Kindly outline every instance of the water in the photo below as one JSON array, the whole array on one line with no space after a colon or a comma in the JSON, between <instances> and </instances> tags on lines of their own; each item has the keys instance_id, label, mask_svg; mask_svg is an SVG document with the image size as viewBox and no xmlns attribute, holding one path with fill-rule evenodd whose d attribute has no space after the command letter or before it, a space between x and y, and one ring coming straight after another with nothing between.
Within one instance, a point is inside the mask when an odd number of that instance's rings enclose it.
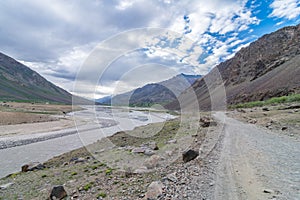
<instances>
[{"instance_id":1,"label":"water","mask_svg":"<svg viewBox=\"0 0 300 200\"><path fill-rule=\"evenodd\" d=\"M35 134L1 138L0 139L3 143L16 145L13 147L0 149L0 178L15 172L20 171L22 165L33 161L44 162L55 156L65 153L92 143L104 137L110 136L119 131L126 130L132 130L133 128L151 123L161 122L174 117L165 113L130 110L127 108L114 108L99 106L96 107L92 106L85 106L85 110L72 113L75 123L80 124L83 120L87 122L83 125L79 125L75 128L70 128L63 130L52 132Z\"/></svg>"}]
</instances>

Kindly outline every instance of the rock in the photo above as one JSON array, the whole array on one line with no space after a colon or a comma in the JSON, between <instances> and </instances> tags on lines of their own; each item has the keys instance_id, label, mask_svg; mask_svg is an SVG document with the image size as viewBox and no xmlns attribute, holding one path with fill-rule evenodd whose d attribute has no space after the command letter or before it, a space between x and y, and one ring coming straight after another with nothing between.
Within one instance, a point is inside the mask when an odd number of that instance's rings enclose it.
<instances>
[{"instance_id":1,"label":"rock","mask_svg":"<svg viewBox=\"0 0 300 200\"><path fill-rule=\"evenodd\" d=\"M170 174L168 174L167 177L167 179L175 183L178 181L178 180L174 173Z\"/></svg>"},{"instance_id":2,"label":"rock","mask_svg":"<svg viewBox=\"0 0 300 200\"><path fill-rule=\"evenodd\" d=\"M145 152L145 148L141 148L143 147L139 148L135 148L131 150L133 151L130 152L135 153L144 153Z\"/></svg>"},{"instance_id":3,"label":"rock","mask_svg":"<svg viewBox=\"0 0 300 200\"><path fill-rule=\"evenodd\" d=\"M50 194L50 200L58 199L60 200L68 196L67 195L67 194L63 186L59 185L60 186L54 186Z\"/></svg>"},{"instance_id":4,"label":"rock","mask_svg":"<svg viewBox=\"0 0 300 200\"><path fill-rule=\"evenodd\" d=\"M144 154L144 155L151 156L155 154L155 152L153 150L149 149L145 149Z\"/></svg>"},{"instance_id":5,"label":"rock","mask_svg":"<svg viewBox=\"0 0 300 200\"><path fill-rule=\"evenodd\" d=\"M177 140L175 139L173 139L166 142L168 144L176 144L177 142Z\"/></svg>"},{"instance_id":6,"label":"rock","mask_svg":"<svg viewBox=\"0 0 300 200\"><path fill-rule=\"evenodd\" d=\"M249 118L248 123L255 124L257 123L257 120L255 119L250 119Z\"/></svg>"},{"instance_id":7,"label":"rock","mask_svg":"<svg viewBox=\"0 0 300 200\"><path fill-rule=\"evenodd\" d=\"M148 169L152 169L159 166L159 162L161 158L160 156L156 155L152 155L150 158L146 159L144 164Z\"/></svg>"},{"instance_id":8,"label":"rock","mask_svg":"<svg viewBox=\"0 0 300 200\"><path fill-rule=\"evenodd\" d=\"M269 108L265 107L261 109L264 111L270 111Z\"/></svg>"},{"instance_id":9,"label":"rock","mask_svg":"<svg viewBox=\"0 0 300 200\"><path fill-rule=\"evenodd\" d=\"M263 192L266 193L274 193L274 191L270 189L264 189Z\"/></svg>"},{"instance_id":10,"label":"rock","mask_svg":"<svg viewBox=\"0 0 300 200\"><path fill-rule=\"evenodd\" d=\"M217 123L208 117L201 117L200 120L200 125L205 128L206 127L212 126L216 126L217 124Z\"/></svg>"},{"instance_id":11,"label":"rock","mask_svg":"<svg viewBox=\"0 0 300 200\"><path fill-rule=\"evenodd\" d=\"M136 174L142 174L147 173L150 171L146 168L148 167L143 166L142 167L138 167L140 168L134 170L133 173Z\"/></svg>"},{"instance_id":12,"label":"rock","mask_svg":"<svg viewBox=\"0 0 300 200\"><path fill-rule=\"evenodd\" d=\"M78 159L74 161L76 163L74 164L79 163L83 163L87 160L85 158L79 157Z\"/></svg>"},{"instance_id":13,"label":"rock","mask_svg":"<svg viewBox=\"0 0 300 200\"><path fill-rule=\"evenodd\" d=\"M158 147L156 142L152 142L149 144L149 148L153 150L159 150L159 147Z\"/></svg>"},{"instance_id":14,"label":"rock","mask_svg":"<svg viewBox=\"0 0 300 200\"><path fill-rule=\"evenodd\" d=\"M283 131L288 129L288 127L286 126L284 126L280 129Z\"/></svg>"},{"instance_id":15,"label":"rock","mask_svg":"<svg viewBox=\"0 0 300 200\"><path fill-rule=\"evenodd\" d=\"M247 112L243 109L237 109L237 111L242 113L246 113Z\"/></svg>"},{"instance_id":16,"label":"rock","mask_svg":"<svg viewBox=\"0 0 300 200\"><path fill-rule=\"evenodd\" d=\"M163 184L159 181L154 181L156 182L152 182L149 186L145 195L144 200L155 199L157 199L161 194L162 196L163 188Z\"/></svg>"},{"instance_id":17,"label":"rock","mask_svg":"<svg viewBox=\"0 0 300 200\"><path fill-rule=\"evenodd\" d=\"M190 150L184 152L182 155L183 160L185 163L195 159L198 155L199 157L199 152L190 149Z\"/></svg>"},{"instance_id":18,"label":"rock","mask_svg":"<svg viewBox=\"0 0 300 200\"><path fill-rule=\"evenodd\" d=\"M6 189L13 185L14 183L11 182L0 186L0 189Z\"/></svg>"},{"instance_id":19,"label":"rock","mask_svg":"<svg viewBox=\"0 0 300 200\"><path fill-rule=\"evenodd\" d=\"M33 162L26 164L21 167L21 171L24 172L32 171L37 170L41 170L45 168L46 167L42 164L38 162Z\"/></svg>"}]
</instances>

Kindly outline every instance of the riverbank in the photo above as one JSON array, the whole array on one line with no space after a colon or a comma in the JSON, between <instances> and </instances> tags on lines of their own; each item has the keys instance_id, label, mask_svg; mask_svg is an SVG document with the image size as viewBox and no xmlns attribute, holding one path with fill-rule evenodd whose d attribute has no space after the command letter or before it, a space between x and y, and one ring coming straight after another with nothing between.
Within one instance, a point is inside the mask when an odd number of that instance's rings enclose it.
<instances>
[{"instance_id":1,"label":"riverbank","mask_svg":"<svg viewBox=\"0 0 300 200\"><path fill-rule=\"evenodd\" d=\"M53 131L56 128L50 124L55 122L48 122L28 124L13 125L1 126L6 127L9 134L0 138L0 157L1 161L0 166L0 176L4 176L10 173L13 173L19 170L21 166L29 162L44 162L53 157L93 143L100 139L114 134L119 131L126 130L132 130L134 127L141 126L151 123L160 122L164 121L170 117L170 115L162 113L152 113L130 110L130 111L118 108L85 106L83 110L64 116L60 121L56 121L57 123L61 123L61 121L68 121L74 125L68 128L64 128ZM49 127L50 131L46 131L46 127L40 126L46 123L49 123ZM10 134L13 132L18 130L18 126L21 133Z\"/></svg>"},{"instance_id":2,"label":"riverbank","mask_svg":"<svg viewBox=\"0 0 300 200\"><path fill-rule=\"evenodd\" d=\"M4 185L8 183L14 183L4 190L0 190L0 195L8 199L12 198L31 199L45 199L49 196L49 192L54 185L64 185L68 195L73 199L100 199L106 197L109 199L135 199L144 198L148 185L154 181L167 176L180 166L185 167L182 161L182 152L189 148L199 149L200 145L207 144L205 136L209 130L215 129L218 127L204 128L199 129L199 121L195 124L189 119L182 122L179 118L163 122L137 127L131 131L123 131L98 141L83 148L80 148L53 158L44 163L45 169L23 173L16 173L0 180L0 185ZM212 149L213 145L209 147L204 145L202 154L204 154ZM152 132L151 137L138 137L138 134L147 134ZM200 160L195 160L190 162L191 167ZM149 150L148 152L143 151L142 148Z\"/></svg>"}]
</instances>

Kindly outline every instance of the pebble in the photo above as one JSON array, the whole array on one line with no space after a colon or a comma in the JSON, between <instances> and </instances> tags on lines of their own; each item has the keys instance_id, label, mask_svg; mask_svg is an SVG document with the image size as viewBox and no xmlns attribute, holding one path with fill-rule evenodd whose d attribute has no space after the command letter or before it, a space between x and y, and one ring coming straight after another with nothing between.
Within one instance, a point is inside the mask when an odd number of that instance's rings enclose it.
<instances>
[{"instance_id":1,"label":"pebble","mask_svg":"<svg viewBox=\"0 0 300 200\"><path fill-rule=\"evenodd\" d=\"M274 191L270 189L264 189L263 192L266 193L274 193Z\"/></svg>"},{"instance_id":2,"label":"pebble","mask_svg":"<svg viewBox=\"0 0 300 200\"><path fill-rule=\"evenodd\" d=\"M0 186L0 189L6 189L13 185L14 183L11 182Z\"/></svg>"}]
</instances>

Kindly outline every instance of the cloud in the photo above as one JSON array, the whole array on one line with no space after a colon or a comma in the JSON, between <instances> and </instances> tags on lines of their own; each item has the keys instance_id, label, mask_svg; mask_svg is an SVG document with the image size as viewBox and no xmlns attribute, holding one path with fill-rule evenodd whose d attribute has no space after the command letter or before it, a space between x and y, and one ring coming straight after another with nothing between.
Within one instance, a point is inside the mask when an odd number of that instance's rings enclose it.
<instances>
[{"instance_id":1,"label":"cloud","mask_svg":"<svg viewBox=\"0 0 300 200\"><path fill-rule=\"evenodd\" d=\"M1 50L37 71L53 82L70 91L90 97L95 90L98 95L109 95L119 83L125 91L131 88L149 82L148 78L140 78L151 73L150 79L160 81L167 78L165 73L137 70L133 70L137 67L152 64L153 70L155 65L163 65L170 71L169 78L175 73L206 74L217 64L235 53L236 49L252 41L254 37L248 37L244 35L253 31L253 27L258 26L261 20L255 14L258 3L249 2L245 0L212 0L208 1L200 0L188 0L184 1L166 0L153 1L143 0L119 0L109 1L93 0L89 1L31 0L13 0L1 2L0 13L0 23L2 24L0 32L0 42ZM276 0L271 5L273 11L269 16L290 18L299 15L298 2L290 0L280 1ZM162 28L159 37L150 31L146 33L140 30L146 27ZM101 71L106 75L102 77L102 85L97 85ZM73 90L72 84L75 79L78 83L78 91ZM115 42L106 43L113 37ZM101 49L97 49L97 44L102 44ZM285 14L285 9L289 9L289 15ZM114 37L123 32L122 37ZM129 76L129 72L137 75ZM136 32L129 31L137 28ZM128 78L124 81L125 73ZM291 4L282 3L287 1ZM94 51L98 52L91 56Z\"/></svg>"},{"instance_id":2,"label":"cloud","mask_svg":"<svg viewBox=\"0 0 300 200\"><path fill-rule=\"evenodd\" d=\"M297 18L300 14L300 1L298 0L274 0L272 4L270 6L273 10L271 14L268 16L271 17L282 18L289 19L289 20Z\"/></svg>"}]
</instances>

